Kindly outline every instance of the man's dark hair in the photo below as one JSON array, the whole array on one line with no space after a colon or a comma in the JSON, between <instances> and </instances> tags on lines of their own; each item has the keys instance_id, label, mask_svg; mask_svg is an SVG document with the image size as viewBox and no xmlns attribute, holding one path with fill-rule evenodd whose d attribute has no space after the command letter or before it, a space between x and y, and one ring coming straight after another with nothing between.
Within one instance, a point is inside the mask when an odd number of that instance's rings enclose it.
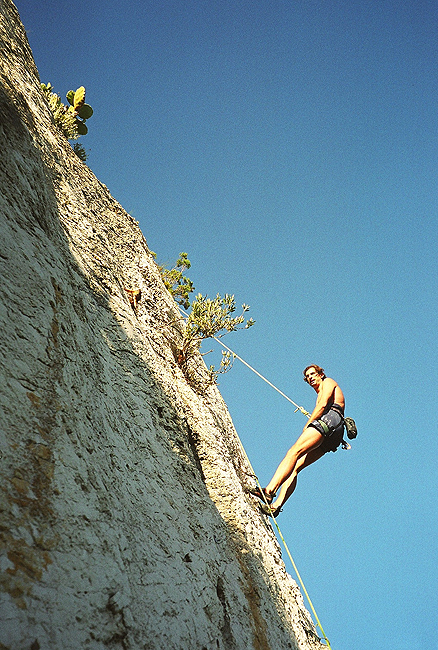
<instances>
[{"instance_id":1,"label":"man's dark hair","mask_svg":"<svg viewBox=\"0 0 438 650\"><path fill-rule=\"evenodd\" d=\"M319 366L315 364L311 364L304 369L303 373L304 377L303 378L306 383L308 383L308 380L306 376L306 372L311 368L314 368L318 374L322 376L323 380L326 377L324 369Z\"/></svg>"}]
</instances>

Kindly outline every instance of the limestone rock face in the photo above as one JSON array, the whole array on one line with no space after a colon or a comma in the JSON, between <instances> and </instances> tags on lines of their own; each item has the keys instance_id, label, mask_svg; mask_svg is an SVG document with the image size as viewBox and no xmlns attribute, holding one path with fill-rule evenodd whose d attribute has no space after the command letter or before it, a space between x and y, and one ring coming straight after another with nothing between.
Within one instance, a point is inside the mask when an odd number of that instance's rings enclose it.
<instances>
[{"instance_id":1,"label":"limestone rock face","mask_svg":"<svg viewBox=\"0 0 438 650\"><path fill-rule=\"evenodd\" d=\"M145 650L314 650L322 647L296 585L283 566L280 549L271 528L244 489L252 475L226 407L216 387L195 391L187 382L175 360L182 325L177 307L166 289L140 228L74 153L55 125L40 89L38 75L18 12L10 0L0 0L0 153L0 319L2 335L0 341L1 402L0 407L0 537L1 559L0 644L2 650L140 649ZM131 298L135 290L141 290L138 303Z\"/></svg>"}]
</instances>

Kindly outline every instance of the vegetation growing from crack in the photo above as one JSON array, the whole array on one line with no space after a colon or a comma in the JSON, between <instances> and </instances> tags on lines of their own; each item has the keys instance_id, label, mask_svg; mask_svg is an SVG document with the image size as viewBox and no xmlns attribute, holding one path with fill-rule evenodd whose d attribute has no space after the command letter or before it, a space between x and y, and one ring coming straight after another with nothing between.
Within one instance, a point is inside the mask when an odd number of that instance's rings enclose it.
<instances>
[{"instance_id":1,"label":"vegetation growing from crack","mask_svg":"<svg viewBox=\"0 0 438 650\"><path fill-rule=\"evenodd\" d=\"M218 340L230 332L251 327L255 322L252 318L246 319L246 314L250 308L244 303L240 315L236 316L236 303L234 295L225 294L223 298L219 293L213 300L199 293L190 305L189 295L195 290L192 281L183 275L184 271L191 266L186 253L181 253L173 268L169 270L162 266L159 267L166 286L177 302L187 310L190 309L183 329L181 345L178 350L177 361L189 382L193 384L200 384L201 374L196 359L203 341L210 338ZM216 383L218 376L230 370L233 364L234 356L230 351L222 351L222 358L218 370L214 365L210 365L207 371L207 384Z\"/></svg>"}]
</instances>

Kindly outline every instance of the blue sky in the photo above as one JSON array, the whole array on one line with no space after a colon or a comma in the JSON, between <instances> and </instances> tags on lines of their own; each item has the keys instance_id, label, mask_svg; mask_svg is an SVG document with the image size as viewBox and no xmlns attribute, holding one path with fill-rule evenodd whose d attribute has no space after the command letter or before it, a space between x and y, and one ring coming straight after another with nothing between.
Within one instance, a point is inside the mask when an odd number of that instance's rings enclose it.
<instances>
[{"instance_id":1,"label":"blue sky","mask_svg":"<svg viewBox=\"0 0 438 650\"><path fill-rule=\"evenodd\" d=\"M352 450L329 454L300 475L298 488L278 520L333 650L384 649L417 650L438 648L436 415L437 318L438 4L427 0L405 1L239 0L216 2L188 0L78 2L17 0L42 81L50 81L59 95L84 84L94 112L84 144L91 169L138 222L158 261L171 264L185 250L192 263L190 275L198 292L210 295L230 293L251 306L254 328L227 336L225 342L298 403L312 410L315 393L300 379L303 367L317 362L340 383L347 397L347 414L355 417L360 432ZM266 485L282 456L304 426L304 416L238 362L219 384L238 432L261 482ZM219 363L218 350L206 362Z\"/></svg>"}]
</instances>

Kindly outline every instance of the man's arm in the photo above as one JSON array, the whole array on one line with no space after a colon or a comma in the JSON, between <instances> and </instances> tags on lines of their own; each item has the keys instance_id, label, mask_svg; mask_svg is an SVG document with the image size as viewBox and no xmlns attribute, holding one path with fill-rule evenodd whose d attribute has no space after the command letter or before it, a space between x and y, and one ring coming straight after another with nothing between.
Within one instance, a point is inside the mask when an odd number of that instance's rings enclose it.
<instances>
[{"instance_id":1,"label":"man's arm","mask_svg":"<svg viewBox=\"0 0 438 650\"><path fill-rule=\"evenodd\" d=\"M314 421L320 418L323 414L326 408L330 401L333 402L333 397L334 393L337 383L332 379L327 377L322 383L322 387L318 394L315 407L308 420L303 430L304 430Z\"/></svg>"}]
</instances>

